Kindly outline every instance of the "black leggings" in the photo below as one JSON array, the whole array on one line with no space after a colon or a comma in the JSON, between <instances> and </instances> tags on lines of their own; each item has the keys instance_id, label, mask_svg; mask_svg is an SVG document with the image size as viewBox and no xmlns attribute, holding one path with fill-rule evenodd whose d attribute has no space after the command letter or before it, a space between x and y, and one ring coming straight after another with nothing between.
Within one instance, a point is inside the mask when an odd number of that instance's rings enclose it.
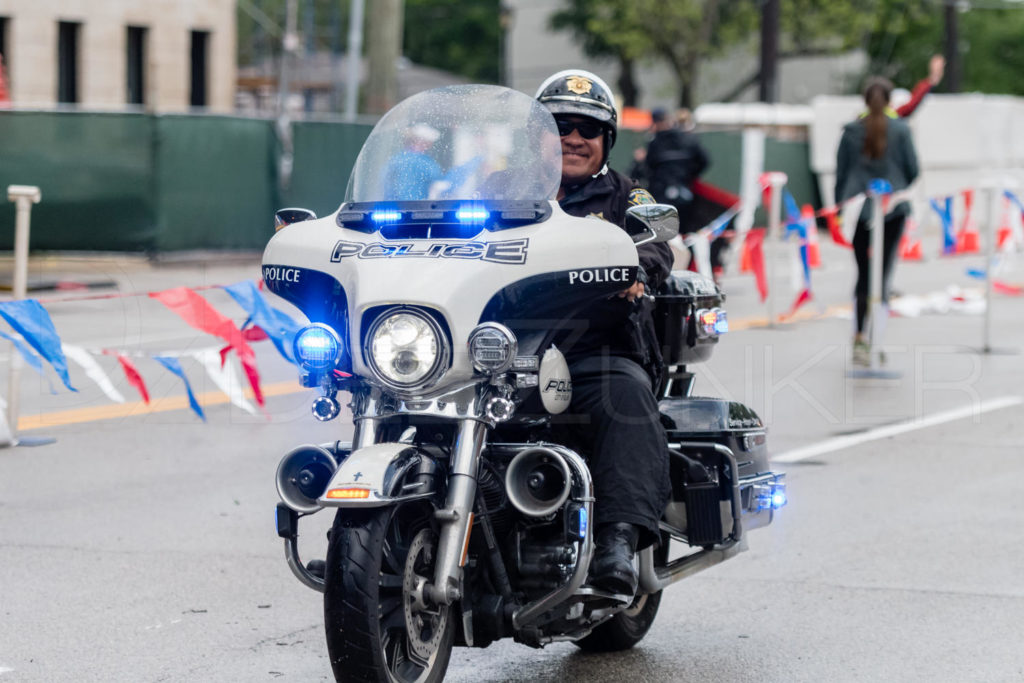
<instances>
[{"instance_id":1,"label":"black leggings","mask_svg":"<svg viewBox=\"0 0 1024 683\"><path fill-rule=\"evenodd\" d=\"M852 241L857 267L857 278L855 288L856 331L860 335L864 330L864 325L867 314L871 280L869 251L871 240L871 232L867 222L859 221ZM904 214L895 214L885 219L884 225L882 301L888 302L890 289L891 275L898 245L904 229L905 218Z\"/></svg>"}]
</instances>

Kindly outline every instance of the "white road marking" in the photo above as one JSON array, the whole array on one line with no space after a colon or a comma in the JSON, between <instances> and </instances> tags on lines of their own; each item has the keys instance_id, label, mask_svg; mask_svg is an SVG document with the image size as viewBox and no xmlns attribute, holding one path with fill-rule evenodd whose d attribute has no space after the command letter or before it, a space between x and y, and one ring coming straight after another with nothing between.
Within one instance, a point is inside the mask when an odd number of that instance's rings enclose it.
<instances>
[{"instance_id":1,"label":"white road marking","mask_svg":"<svg viewBox=\"0 0 1024 683\"><path fill-rule=\"evenodd\" d=\"M772 463L789 463L801 461L819 455L829 453L863 443L896 435L964 418L977 416L984 413L1018 405L1024 402L1024 398L1017 396L1005 396L976 404L954 409L877 428L861 433L837 437L805 447L796 449L770 458Z\"/></svg>"},{"instance_id":2,"label":"white road marking","mask_svg":"<svg viewBox=\"0 0 1024 683\"><path fill-rule=\"evenodd\" d=\"M15 669L8 667L7 667L0 665L0 675L1 675L5 673L13 672L16 670Z\"/></svg>"}]
</instances>

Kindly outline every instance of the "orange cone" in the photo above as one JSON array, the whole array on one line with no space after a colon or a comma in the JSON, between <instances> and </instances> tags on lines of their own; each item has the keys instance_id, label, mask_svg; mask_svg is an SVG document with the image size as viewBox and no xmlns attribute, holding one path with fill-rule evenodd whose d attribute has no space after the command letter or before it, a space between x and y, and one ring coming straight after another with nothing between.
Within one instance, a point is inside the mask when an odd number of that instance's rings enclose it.
<instances>
[{"instance_id":1,"label":"orange cone","mask_svg":"<svg viewBox=\"0 0 1024 683\"><path fill-rule=\"evenodd\" d=\"M1003 250L1012 239L1013 235L1013 229L1010 220L1010 213L1013 209L1010 199L1003 197L1003 208L1000 225L997 232L997 250Z\"/></svg>"},{"instance_id":2,"label":"orange cone","mask_svg":"<svg viewBox=\"0 0 1024 683\"><path fill-rule=\"evenodd\" d=\"M921 240L912 240L906 235L901 236L900 253L900 259L910 261L919 261L923 260L923 252Z\"/></svg>"},{"instance_id":3,"label":"orange cone","mask_svg":"<svg viewBox=\"0 0 1024 683\"><path fill-rule=\"evenodd\" d=\"M745 238L742 243L740 255L740 272L743 273L751 272L752 268L752 264L749 243Z\"/></svg>"},{"instance_id":4,"label":"orange cone","mask_svg":"<svg viewBox=\"0 0 1024 683\"><path fill-rule=\"evenodd\" d=\"M923 253L922 244L920 239L914 239L916 232L916 224L912 218L908 217L906 221L906 229L901 237L899 251L901 260L915 261L919 261L923 259Z\"/></svg>"},{"instance_id":5,"label":"orange cone","mask_svg":"<svg viewBox=\"0 0 1024 683\"><path fill-rule=\"evenodd\" d=\"M980 253L980 236L973 224L970 224L957 235L956 249L956 253L963 254Z\"/></svg>"},{"instance_id":6,"label":"orange cone","mask_svg":"<svg viewBox=\"0 0 1024 683\"><path fill-rule=\"evenodd\" d=\"M809 267L813 269L821 266L820 252L817 231L817 224L814 209L810 204L805 204L801 209L801 221L804 225L806 229L807 239L807 248Z\"/></svg>"},{"instance_id":7,"label":"orange cone","mask_svg":"<svg viewBox=\"0 0 1024 683\"><path fill-rule=\"evenodd\" d=\"M956 238L956 253L960 254L969 253L980 253L980 236L974 221L972 213L974 196L974 190L965 190L963 193L965 211L961 229Z\"/></svg>"}]
</instances>

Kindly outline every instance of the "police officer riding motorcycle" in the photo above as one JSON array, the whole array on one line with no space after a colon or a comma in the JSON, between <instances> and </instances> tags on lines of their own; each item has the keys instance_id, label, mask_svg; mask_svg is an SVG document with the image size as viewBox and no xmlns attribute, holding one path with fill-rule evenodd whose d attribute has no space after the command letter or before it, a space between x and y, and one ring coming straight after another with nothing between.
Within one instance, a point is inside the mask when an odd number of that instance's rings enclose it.
<instances>
[{"instance_id":1,"label":"police officer riding motorcycle","mask_svg":"<svg viewBox=\"0 0 1024 683\"><path fill-rule=\"evenodd\" d=\"M342 415L339 393L350 395L352 439L301 445L284 455L277 470L277 528L290 569L303 584L323 593L328 652L336 680L440 681L456 646L482 647L506 637L536 648L564 639L598 652L629 648L644 637L654 619L664 587L745 550L749 530L768 524L786 499L782 475L769 470L763 422L743 404L693 396L688 364L705 361L727 328L722 295L713 282L692 274L670 274L663 243L677 232L674 209L652 202L605 166L615 135L615 111L608 88L594 75L575 71L542 85L538 100L497 86L455 86L419 93L385 115L368 137L351 174L344 201L334 214L320 219L291 210L263 253L266 288L299 307L311 322L296 335L294 346L303 384L314 390L313 417L327 422ZM441 170L411 198L396 199L387 188L408 169L396 161L417 125L437 132L429 152ZM297 541L304 517L333 509L325 555L303 562ZM669 544L683 551L669 560Z\"/></svg>"},{"instance_id":2,"label":"police officer riding motorcycle","mask_svg":"<svg viewBox=\"0 0 1024 683\"><path fill-rule=\"evenodd\" d=\"M651 298L644 295L648 287L655 291L671 272L673 254L665 242L650 242L637 248L640 264L636 281L615 296L594 302L579 314L588 327L574 342L558 344L569 361L574 393L568 413L581 416L573 440L586 454L594 479L597 502L595 506L596 554L591 566L590 583L617 593L634 594L638 578L632 561L639 539L643 548L658 541L658 523L670 494L666 440L653 391L660 380L661 360L653 330ZM654 199L633 181L608 167L607 158L617 136L617 115L611 90L599 77L585 70L567 70L552 75L539 88L535 98L553 114L561 137L563 167L558 199L562 209L572 216L601 218L624 228L628 206L654 203Z\"/></svg>"}]
</instances>

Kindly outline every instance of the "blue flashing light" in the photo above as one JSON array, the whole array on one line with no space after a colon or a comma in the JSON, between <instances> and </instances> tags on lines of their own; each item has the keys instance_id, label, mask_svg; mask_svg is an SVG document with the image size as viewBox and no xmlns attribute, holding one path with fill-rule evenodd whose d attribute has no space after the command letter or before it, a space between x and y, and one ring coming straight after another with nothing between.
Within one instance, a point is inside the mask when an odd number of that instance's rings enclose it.
<instances>
[{"instance_id":1,"label":"blue flashing light","mask_svg":"<svg viewBox=\"0 0 1024 683\"><path fill-rule=\"evenodd\" d=\"M578 534L580 538L585 538L586 534L587 534L588 522L587 512L585 508L580 508L579 511L579 534Z\"/></svg>"},{"instance_id":2,"label":"blue flashing light","mask_svg":"<svg viewBox=\"0 0 1024 683\"><path fill-rule=\"evenodd\" d=\"M402 212L395 210L379 210L372 212L371 217L372 220L377 223L391 223L399 221L402 217Z\"/></svg>"},{"instance_id":3,"label":"blue flashing light","mask_svg":"<svg viewBox=\"0 0 1024 683\"><path fill-rule=\"evenodd\" d=\"M717 314L713 329L715 334L720 335L726 333L729 329L727 317L725 311L721 311Z\"/></svg>"},{"instance_id":4,"label":"blue flashing light","mask_svg":"<svg viewBox=\"0 0 1024 683\"><path fill-rule=\"evenodd\" d=\"M780 487L774 487L771 496L771 505L773 509L778 509L786 505L788 501L785 490Z\"/></svg>"},{"instance_id":5,"label":"blue flashing light","mask_svg":"<svg viewBox=\"0 0 1024 683\"><path fill-rule=\"evenodd\" d=\"M488 220L490 216L490 212L486 209L481 207L462 207L457 210L455 214L456 219L461 222L482 222Z\"/></svg>"},{"instance_id":6,"label":"blue flashing light","mask_svg":"<svg viewBox=\"0 0 1024 683\"><path fill-rule=\"evenodd\" d=\"M309 326L300 331L296 337L294 345L298 362L303 367L309 370L321 370L331 368L337 363L341 350L338 338L325 328L318 326Z\"/></svg>"}]
</instances>

